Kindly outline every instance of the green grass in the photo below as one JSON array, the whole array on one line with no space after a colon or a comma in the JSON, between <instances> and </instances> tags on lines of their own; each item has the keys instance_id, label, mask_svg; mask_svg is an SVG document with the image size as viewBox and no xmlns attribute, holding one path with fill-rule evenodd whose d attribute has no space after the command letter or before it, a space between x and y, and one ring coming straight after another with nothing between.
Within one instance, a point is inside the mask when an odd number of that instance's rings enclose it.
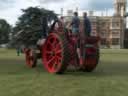
<instances>
[{"instance_id":1,"label":"green grass","mask_svg":"<svg viewBox=\"0 0 128 96\"><path fill-rule=\"evenodd\" d=\"M99 64L95 71L91 73L73 72L66 72L65 74L61 75L56 75L50 74L45 71L42 66L42 64L38 64L38 67L34 69L30 69L25 66L24 57L22 54L19 58L16 54L15 50L12 50L0 49L0 96L128 96L128 50L101 50L101 59Z\"/></svg>"}]
</instances>

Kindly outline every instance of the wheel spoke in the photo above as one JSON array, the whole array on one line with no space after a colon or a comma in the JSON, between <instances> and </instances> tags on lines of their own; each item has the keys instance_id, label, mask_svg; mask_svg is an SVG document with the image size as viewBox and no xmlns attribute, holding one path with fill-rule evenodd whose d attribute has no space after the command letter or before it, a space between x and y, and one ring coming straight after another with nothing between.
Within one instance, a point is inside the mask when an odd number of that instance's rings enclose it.
<instances>
[{"instance_id":1,"label":"wheel spoke","mask_svg":"<svg viewBox=\"0 0 128 96\"><path fill-rule=\"evenodd\" d=\"M51 69L53 71L55 71L57 69L58 65L57 63L54 63Z\"/></svg>"},{"instance_id":2,"label":"wheel spoke","mask_svg":"<svg viewBox=\"0 0 128 96\"><path fill-rule=\"evenodd\" d=\"M50 46L49 45L48 49L56 51L56 50L60 49L60 45L58 43L57 39L55 37L52 42L48 42L48 43ZM59 45L59 46L58 47L58 45Z\"/></svg>"},{"instance_id":3,"label":"wheel spoke","mask_svg":"<svg viewBox=\"0 0 128 96\"><path fill-rule=\"evenodd\" d=\"M57 57L55 57L55 61L53 65L52 64L52 69L54 72L57 68L59 63Z\"/></svg>"},{"instance_id":4,"label":"wheel spoke","mask_svg":"<svg viewBox=\"0 0 128 96\"><path fill-rule=\"evenodd\" d=\"M53 42L48 41L47 49L51 49L51 51L54 47L52 43Z\"/></svg>"},{"instance_id":5,"label":"wheel spoke","mask_svg":"<svg viewBox=\"0 0 128 96\"><path fill-rule=\"evenodd\" d=\"M56 55L58 59L62 59L62 55L59 53L57 54Z\"/></svg>"},{"instance_id":6,"label":"wheel spoke","mask_svg":"<svg viewBox=\"0 0 128 96\"><path fill-rule=\"evenodd\" d=\"M57 44L55 50L56 54L63 52L62 51L60 44Z\"/></svg>"},{"instance_id":7,"label":"wheel spoke","mask_svg":"<svg viewBox=\"0 0 128 96\"><path fill-rule=\"evenodd\" d=\"M56 58L54 57L50 59L47 63L48 66L50 66L52 61Z\"/></svg>"},{"instance_id":8,"label":"wheel spoke","mask_svg":"<svg viewBox=\"0 0 128 96\"><path fill-rule=\"evenodd\" d=\"M69 54L64 54L67 52L66 49L67 47L65 43L66 41L64 37L63 38L63 34L59 34L53 33L53 30L52 33L50 33L47 39L43 48L41 49L43 49L42 54L43 54L42 61L48 71L48 72L53 73L65 72L63 71L66 70L66 66L68 65L64 64L63 63L67 62L65 61L66 59L65 57Z\"/></svg>"},{"instance_id":9,"label":"wheel spoke","mask_svg":"<svg viewBox=\"0 0 128 96\"><path fill-rule=\"evenodd\" d=\"M47 49L46 54L51 54L52 52L48 50Z\"/></svg>"},{"instance_id":10,"label":"wheel spoke","mask_svg":"<svg viewBox=\"0 0 128 96\"><path fill-rule=\"evenodd\" d=\"M58 50L57 49L56 54L58 54L62 52L61 48L60 50Z\"/></svg>"},{"instance_id":11,"label":"wheel spoke","mask_svg":"<svg viewBox=\"0 0 128 96\"><path fill-rule=\"evenodd\" d=\"M60 43L57 43L56 46L56 50L62 49L61 48L61 47Z\"/></svg>"},{"instance_id":12,"label":"wheel spoke","mask_svg":"<svg viewBox=\"0 0 128 96\"><path fill-rule=\"evenodd\" d=\"M51 60L53 57L53 56L47 54L46 57L47 61Z\"/></svg>"},{"instance_id":13,"label":"wheel spoke","mask_svg":"<svg viewBox=\"0 0 128 96\"><path fill-rule=\"evenodd\" d=\"M62 58L62 57L57 56L58 60L58 62L60 62L61 64Z\"/></svg>"}]
</instances>

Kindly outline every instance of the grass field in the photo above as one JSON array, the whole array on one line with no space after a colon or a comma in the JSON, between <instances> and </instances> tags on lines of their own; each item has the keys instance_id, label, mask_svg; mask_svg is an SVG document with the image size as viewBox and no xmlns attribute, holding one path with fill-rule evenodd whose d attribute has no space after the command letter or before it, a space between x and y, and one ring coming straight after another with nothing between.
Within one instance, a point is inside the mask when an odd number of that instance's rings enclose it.
<instances>
[{"instance_id":1,"label":"grass field","mask_svg":"<svg viewBox=\"0 0 128 96\"><path fill-rule=\"evenodd\" d=\"M21 57L16 56L16 52L14 50L10 50L0 49L0 96L128 96L128 50L101 50L101 59L99 64L95 71L91 73L73 72L66 72L65 74L61 75L55 75L47 73L43 68L41 64L38 64L38 67L34 69L30 69L25 66L24 58L23 54Z\"/></svg>"}]
</instances>

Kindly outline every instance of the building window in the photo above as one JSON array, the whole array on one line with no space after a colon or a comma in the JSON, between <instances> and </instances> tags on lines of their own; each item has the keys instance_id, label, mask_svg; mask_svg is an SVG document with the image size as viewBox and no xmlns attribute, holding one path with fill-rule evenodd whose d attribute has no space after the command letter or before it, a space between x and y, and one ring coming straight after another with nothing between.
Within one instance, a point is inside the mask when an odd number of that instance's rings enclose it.
<instances>
[{"instance_id":1,"label":"building window","mask_svg":"<svg viewBox=\"0 0 128 96\"><path fill-rule=\"evenodd\" d=\"M119 38L113 38L112 41L112 45L119 45Z\"/></svg>"},{"instance_id":2,"label":"building window","mask_svg":"<svg viewBox=\"0 0 128 96\"><path fill-rule=\"evenodd\" d=\"M105 38L102 38L101 41L101 45L106 45L106 43L107 43Z\"/></svg>"},{"instance_id":3,"label":"building window","mask_svg":"<svg viewBox=\"0 0 128 96\"><path fill-rule=\"evenodd\" d=\"M112 22L112 27L116 27L114 22L113 24Z\"/></svg>"},{"instance_id":4,"label":"building window","mask_svg":"<svg viewBox=\"0 0 128 96\"><path fill-rule=\"evenodd\" d=\"M120 34L120 32L118 31L113 31L112 34L114 36L119 36Z\"/></svg>"},{"instance_id":5,"label":"building window","mask_svg":"<svg viewBox=\"0 0 128 96\"><path fill-rule=\"evenodd\" d=\"M120 27L120 23L118 22L114 22L112 23L112 27L116 28L114 27Z\"/></svg>"},{"instance_id":6,"label":"building window","mask_svg":"<svg viewBox=\"0 0 128 96\"><path fill-rule=\"evenodd\" d=\"M118 23L116 23L116 25L118 28L120 24Z\"/></svg>"},{"instance_id":7,"label":"building window","mask_svg":"<svg viewBox=\"0 0 128 96\"><path fill-rule=\"evenodd\" d=\"M108 37L108 35L107 31L102 31L100 35L102 36L100 37Z\"/></svg>"}]
</instances>

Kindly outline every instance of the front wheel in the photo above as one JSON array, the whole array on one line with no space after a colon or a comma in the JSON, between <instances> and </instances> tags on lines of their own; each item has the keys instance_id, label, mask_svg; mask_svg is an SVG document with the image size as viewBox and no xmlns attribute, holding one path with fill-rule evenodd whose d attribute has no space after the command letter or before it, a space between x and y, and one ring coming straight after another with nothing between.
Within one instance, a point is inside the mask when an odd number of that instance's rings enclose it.
<instances>
[{"instance_id":1,"label":"front wheel","mask_svg":"<svg viewBox=\"0 0 128 96\"><path fill-rule=\"evenodd\" d=\"M31 49L25 49L25 53L26 65L31 68L32 68L36 67L37 59L36 53L35 50Z\"/></svg>"}]
</instances>

